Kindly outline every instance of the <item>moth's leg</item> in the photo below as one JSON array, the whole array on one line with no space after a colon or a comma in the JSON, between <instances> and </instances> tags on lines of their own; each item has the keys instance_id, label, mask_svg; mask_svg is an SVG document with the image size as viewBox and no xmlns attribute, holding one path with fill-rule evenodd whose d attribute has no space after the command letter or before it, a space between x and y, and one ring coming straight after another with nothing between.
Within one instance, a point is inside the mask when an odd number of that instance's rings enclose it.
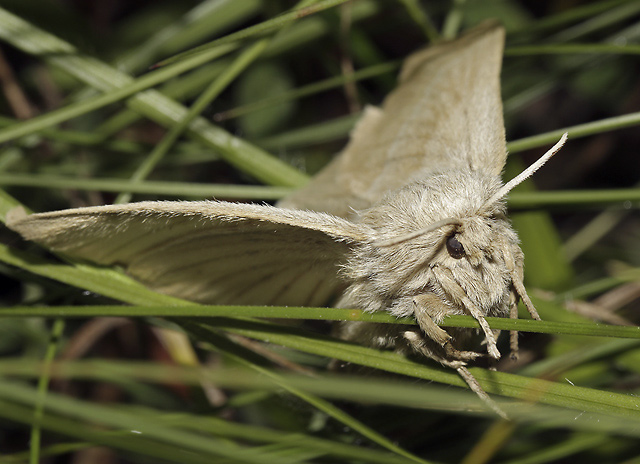
<instances>
[{"instance_id":1,"label":"moth's leg","mask_svg":"<svg viewBox=\"0 0 640 464\"><path fill-rule=\"evenodd\" d=\"M480 353L469 351L460 351L453 346L453 337L434 322L429 313L429 308L436 308L443 304L437 296L432 293L425 293L413 297L414 314L419 326L427 337L428 337L444 349L447 358L465 361L471 361L482 355Z\"/></svg>"},{"instance_id":2,"label":"moth's leg","mask_svg":"<svg viewBox=\"0 0 640 464\"><path fill-rule=\"evenodd\" d=\"M434 293L426 293L414 296L412 300L415 317L420 327L427 336L443 347L447 344L450 344L453 337L435 323L433 321L429 313L429 309L435 305L442 305L442 303Z\"/></svg>"},{"instance_id":3,"label":"moth's leg","mask_svg":"<svg viewBox=\"0 0 640 464\"><path fill-rule=\"evenodd\" d=\"M489 358L489 362L488 369L494 371L498 370L497 369L497 364L498 360L494 358ZM495 340L498 340L501 333L501 330L497 329L492 329L492 332ZM488 344L486 338L482 341L481 345L486 345Z\"/></svg>"},{"instance_id":4,"label":"moth's leg","mask_svg":"<svg viewBox=\"0 0 640 464\"><path fill-rule=\"evenodd\" d=\"M487 349L490 356L495 359L500 359L500 354L496 345L496 340L493 332L486 321L486 320L480 309L472 302L463 289L454 278L450 270L438 267L434 267L432 270L441 284L443 288L450 292L452 297L460 302L464 308L468 311L470 315L476 319L484 332L487 345Z\"/></svg>"},{"instance_id":5,"label":"moth's leg","mask_svg":"<svg viewBox=\"0 0 640 464\"><path fill-rule=\"evenodd\" d=\"M501 246L504 254L504 262L511 275L513 287L516 293L522 300L533 320L541 320L541 319L528 295L523 283L523 271L522 266L518 266L509 246Z\"/></svg>"},{"instance_id":6,"label":"moth's leg","mask_svg":"<svg viewBox=\"0 0 640 464\"><path fill-rule=\"evenodd\" d=\"M470 373L466 367L464 365L456 367L452 366L465 381L471 390L491 409L504 419L509 421L509 418L505 412L497 405L482 388L475 377Z\"/></svg>"},{"instance_id":7,"label":"moth's leg","mask_svg":"<svg viewBox=\"0 0 640 464\"><path fill-rule=\"evenodd\" d=\"M402 337L404 340L413 351L440 363L450 367L450 363L455 362L459 363L460 365L464 365L464 361L459 360L457 361L452 361L446 353L442 353L440 350L435 351L432 343L429 343L431 340L425 338L425 334L417 329L413 329L411 330L406 330L402 333Z\"/></svg>"},{"instance_id":8,"label":"moth's leg","mask_svg":"<svg viewBox=\"0 0 640 464\"><path fill-rule=\"evenodd\" d=\"M519 350L518 341L518 335L519 335L517 331L510 331L510 356L512 360L517 360L519 355L518 354ZM512 293L510 297L510 319L518 319L518 300L516 296Z\"/></svg>"},{"instance_id":9,"label":"moth's leg","mask_svg":"<svg viewBox=\"0 0 640 464\"><path fill-rule=\"evenodd\" d=\"M403 333L403 337L415 350L424 354L445 366L456 370L469 387L490 409L494 411L502 418L508 420L508 416L488 395L482 388L475 377L469 372L464 361L460 360L454 360L446 359L434 353L425 345L423 337L415 331L408 330ZM472 354L479 355L477 352Z\"/></svg>"}]
</instances>

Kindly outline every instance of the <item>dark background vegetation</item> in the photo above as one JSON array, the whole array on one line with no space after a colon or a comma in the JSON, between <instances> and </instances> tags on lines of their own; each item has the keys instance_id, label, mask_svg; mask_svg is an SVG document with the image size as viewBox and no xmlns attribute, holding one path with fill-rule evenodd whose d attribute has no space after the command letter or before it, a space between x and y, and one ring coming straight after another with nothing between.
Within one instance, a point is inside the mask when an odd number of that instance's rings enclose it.
<instances>
[{"instance_id":1,"label":"dark background vegetation","mask_svg":"<svg viewBox=\"0 0 640 464\"><path fill-rule=\"evenodd\" d=\"M273 53L267 52L228 86L202 113L205 118L312 176L344 145L358 113L365 104L379 104L395 84L396 69L299 98L290 98L238 117L230 117L229 110L356 70L396 62L430 41L423 25L411 13L413 7L424 8L434 29L442 32L456 6L450 1L356 1L304 19L317 24ZM541 300L554 303L562 313L542 318L639 324L640 238L637 185L640 171L640 130L615 124L610 130L595 129L584 137L571 137L566 147L523 188L532 191L593 191L586 201L572 199L550 204L513 195L512 216L523 240L528 288ZM615 44L639 47L640 11L633 1L470 1L459 5L463 29L490 17L503 21L508 32L503 81L507 137L509 141L640 111L640 62L637 53L549 53L545 45L604 44L616 36ZM513 426L484 415L471 416L429 408L353 401L346 397L335 401L343 410L417 456L434 462L639 462L638 438L595 428L590 431L532 421ZM140 77L160 60L271 18L294 6L295 1L246 1L247 14L213 17L211 24L183 25L199 1L92 1L4 0L0 6L75 46L84 54ZM30 134L0 147L0 183L8 193L36 212L114 202L118 189L90 190L66 184L66 179L128 179L166 133L166 128L147 118L132 118L113 132L106 129L127 111L122 101L62 123L59 133ZM86 404L108 405L135 418L139 407L167 420L168 413L187 414L317 437L367 450L380 446L290 393L188 386L180 381L159 383L114 376L103 380L53 380L50 389L78 400L78 411ZM639 393L640 350L632 343L612 349L603 338L533 334L522 336L523 353L519 365L503 364L502 369L523 374L527 364L574 356L583 348L589 357L559 365L549 379L633 396ZM0 127L6 127L98 94L78 79L48 63L47 57L30 55L4 41L0 43L3 95L0 99ZM177 363L157 329L165 323L153 318L100 318L73 319L66 322L58 347L60 357L69 360L139 360L152 365ZM61 420L58 427L44 428L41 463L90 463L162 462L152 453L153 439L135 448L135 437L119 428L123 445L96 440L100 447ZM218 152L185 135L178 140L148 176L149 180L207 184L261 185L257 178L221 159ZM104 304L113 300L2 264L0 268L0 306ZM0 320L0 356L34 363L43 358L54 324L50 318L15 317ZM0 462L28 462L31 421L18 421L0 413ZM256 446L256 450L296 462L369 462L368 456L346 457L310 451L292 437L289 445ZM188 107L218 74L198 79L198 69L163 84ZM249 462L214 456L172 443L165 462L198 462L198 452L204 462ZM203 346L210 339L195 337L199 360L212 368L242 364ZM319 356L269 347L289 361L324 373L327 360ZM514 154L506 171L509 177L541 155L552 141ZM53 259L4 228L0 234L5 244ZM133 200L209 198L187 192L134 194ZM213 439L219 435L195 420L175 428ZM169 38L144 55L135 55L160 31L168 31ZM603 190L631 189L628 200L604 201ZM217 199L272 201L274 196L216 195ZM219 433L240 446L255 444L251 436L232 436ZM540 45L538 52L526 54L516 48ZM279 369L287 373L292 367L282 361ZM37 376L23 381L35 386ZM238 348L235 355L253 356ZM639 428L638 416L628 419ZM310 324L324 331L326 324ZM273 366L259 357L261 365Z\"/></svg>"}]
</instances>

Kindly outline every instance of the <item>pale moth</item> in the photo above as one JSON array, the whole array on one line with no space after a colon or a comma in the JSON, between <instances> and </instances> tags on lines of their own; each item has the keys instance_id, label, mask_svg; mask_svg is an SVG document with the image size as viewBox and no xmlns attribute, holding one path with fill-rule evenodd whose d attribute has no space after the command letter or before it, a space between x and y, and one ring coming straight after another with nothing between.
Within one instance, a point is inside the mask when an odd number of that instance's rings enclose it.
<instances>
[{"instance_id":1,"label":"pale moth","mask_svg":"<svg viewBox=\"0 0 640 464\"><path fill-rule=\"evenodd\" d=\"M18 209L9 214L8 226L25 237L55 250L103 264L123 266L127 273L154 290L201 303L321 306L338 292L337 306L414 317L418 326L392 325L356 322L341 323L336 330L341 338L376 347L421 354L456 370L483 399L489 400L465 366L482 353L465 350L465 341L475 332L470 329L443 330L438 325L446 315L472 315L480 324L490 358L500 358L494 334L484 316L517 317L516 302L522 298L532 317L539 318L523 286L523 256L515 233L506 217L504 196L555 153L566 137L523 173L503 186L500 176L507 156L499 81L505 30L493 24L483 25L460 38L415 53L404 62L399 87L388 96L381 108L367 107L345 150L306 186L274 206L213 201L182 202L164 201L82 208L29 215Z\"/></svg>"}]
</instances>

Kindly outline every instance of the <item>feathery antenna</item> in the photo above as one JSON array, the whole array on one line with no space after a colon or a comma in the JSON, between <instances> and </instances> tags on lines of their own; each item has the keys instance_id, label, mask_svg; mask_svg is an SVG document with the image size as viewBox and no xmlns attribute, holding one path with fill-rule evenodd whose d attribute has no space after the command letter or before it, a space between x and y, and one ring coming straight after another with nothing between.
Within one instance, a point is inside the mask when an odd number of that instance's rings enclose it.
<instances>
[{"instance_id":1,"label":"feathery antenna","mask_svg":"<svg viewBox=\"0 0 640 464\"><path fill-rule=\"evenodd\" d=\"M528 178L547 162L553 155L559 151L566 141L568 136L568 132L565 132L557 143L541 157L535 162L517 176L512 179L508 182L494 195L485 203L485 206L490 205L504 197L505 195L519 184Z\"/></svg>"}]
</instances>

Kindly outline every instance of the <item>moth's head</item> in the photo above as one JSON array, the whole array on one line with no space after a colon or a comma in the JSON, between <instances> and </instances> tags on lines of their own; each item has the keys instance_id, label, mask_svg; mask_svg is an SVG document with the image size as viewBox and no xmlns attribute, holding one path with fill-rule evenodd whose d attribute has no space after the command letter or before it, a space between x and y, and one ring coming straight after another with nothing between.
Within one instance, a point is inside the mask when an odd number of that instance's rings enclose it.
<instances>
[{"instance_id":1,"label":"moth's head","mask_svg":"<svg viewBox=\"0 0 640 464\"><path fill-rule=\"evenodd\" d=\"M371 257L383 264L370 275L394 274L395 282L402 282L402 291L389 279L379 278L379 282L389 282L382 286L388 296L396 294L415 294L426 291L438 294L453 307L469 309L469 305L477 306L482 314L503 315L517 296L521 298L533 316L537 314L526 293L523 283L523 257L516 234L506 217L505 197L510 190L532 174L561 147L566 139L566 133L558 144L520 175L503 185L499 177L478 171L444 171L426 176L424 181L411 184L398 191L364 214L361 219L379 233L371 243Z\"/></svg>"},{"instance_id":2,"label":"moth's head","mask_svg":"<svg viewBox=\"0 0 640 464\"><path fill-rule=\"evenodd\" d=\"M484 264L504 262L505 248L509 248L510 259L517 261L512 267L517 268L523 265L517 237L506 216L506 206L503 198L493 198L503 185L499 177L480 172L450 170L431 174L422 181L410 184L389 196L375 207L363 213L362 220L377 232L377 237L372 243L382 258L386 256L398 273L411 273L417 268L443 266L451 269L466 268L471 272Z\"/></svg>"}]
</instances>

